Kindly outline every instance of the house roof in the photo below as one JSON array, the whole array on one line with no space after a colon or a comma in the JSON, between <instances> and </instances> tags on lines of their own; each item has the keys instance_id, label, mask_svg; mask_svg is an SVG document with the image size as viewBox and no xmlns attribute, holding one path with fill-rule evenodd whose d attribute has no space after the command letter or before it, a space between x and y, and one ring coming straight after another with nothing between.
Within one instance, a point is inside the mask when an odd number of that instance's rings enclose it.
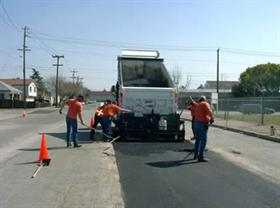
<instances>
[{"instance_id":1,"label":"house roof","mask_svg":"<svg viewBox=\"0 0 280 208\"><path fill-rule=\"evenodd\" d=\"M8 92L13 93L20 94L23 92L19 90L1 81L0 82L0 92Z\"/></svg>"},{"instance_id":2,"label":"house roof","mask_svg":"<svg viewBox=\"0 0 280 208\"><path fill-rule=\"evenodd\" d=\"M234 85L238 85L239 83L239 81L219 81L219 87L225 89L231 89ZM209 89L212 89L217 87L217 81L213 81L207 80L209 81L206 81L205 87Z\"/></svg>"},{"instance_id":3,"label":"house roof","mask_svg":"<svg viewBox=\"0 0 280 208\"><path fill-rule=\"evenodd\" d=\"M15 86L16 85L23 85L23 81L25 80L21 79L0 79L0 81L1 81L9 85ZM26 79L26 85L29 85L33 82L35 82L31 79Z\"/></svg>"},{"instance_id":4,"label":"house roof","mask_svg":"<svg viewBox=\"0 0 280 208\"><path fill-rule=\"evenodd\" d=\"M185 90L179 90L179 92L194 93L201 93L199 94L208 93L216 93L216 89L187 89ZM231 89L220 89L219 92L222 93L231 93Z\"/></svg>"},{"instance_id":5,"label":"house roof","mask_svg":"<svg viewBox=\"0 0 280 208\"><path fill-rule=\"evenodd\" d=\"M112 96L112 93L109 91L92 91L91 96Z\"/></svg>"}]
</instances>

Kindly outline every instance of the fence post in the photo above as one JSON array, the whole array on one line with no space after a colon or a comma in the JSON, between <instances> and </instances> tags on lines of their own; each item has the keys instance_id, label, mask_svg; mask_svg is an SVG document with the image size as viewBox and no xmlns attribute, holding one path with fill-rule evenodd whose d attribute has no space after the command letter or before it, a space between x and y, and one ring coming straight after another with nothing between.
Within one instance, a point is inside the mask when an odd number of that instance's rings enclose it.
<instances>
[{"instance_id":1,"label":"fence post","mask_svg":"<svg viewBox=\"0 0 280 208\"><path fill-rule=\"evenodd\" d=\"M261 125L264 125L264 106L263 97L261 97Z\"/></svg>"}]
</instances>

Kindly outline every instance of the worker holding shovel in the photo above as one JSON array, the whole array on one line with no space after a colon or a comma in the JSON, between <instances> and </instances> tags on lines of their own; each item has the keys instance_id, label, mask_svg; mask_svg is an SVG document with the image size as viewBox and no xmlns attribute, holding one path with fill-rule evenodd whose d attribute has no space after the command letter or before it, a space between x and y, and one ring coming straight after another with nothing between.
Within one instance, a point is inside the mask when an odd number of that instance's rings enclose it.
<instances>
[{"instance_id":1,"label":"worker holding shovel","mask_svg":"<svg viewBox=\"0 0 280 208\"><path fill-rule=\"evenodd\" d=\"M77 121L77 117L79 117L81 124L84 125L84 124L81 112L82 112L83 108L82 107L82 103L84 99L85 98L81 95L80 95L75 99L68 99L64 102L63 102L59 111L60 115L61 114L65 104L69 105L68 106L68 111L66 117L67 134L66 135L67 147L71 147L70 137L72 139L74 144L74 148L78 148L82 146L77 143L76 135L77 137L77 130L78 126Z\"/></svg>"}]
</instances>

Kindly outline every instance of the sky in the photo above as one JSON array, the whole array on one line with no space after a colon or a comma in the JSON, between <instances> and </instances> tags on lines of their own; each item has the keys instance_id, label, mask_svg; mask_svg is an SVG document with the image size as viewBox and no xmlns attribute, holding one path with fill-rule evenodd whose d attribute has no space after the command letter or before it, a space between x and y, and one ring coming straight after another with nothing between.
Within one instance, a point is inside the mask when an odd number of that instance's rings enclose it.
<instances>
[{"instance_id":1,"label":"sky","mask_svg":"<svg viewBox=\"0 0 280 208\"><path fill-rule=\"evenodd\" d=\"M249 67L270 62L279 64L280 60L280 0L0 0L0 78L10 78L23 77L22 62L22 52L17 50L23 47L23 27L28 26L28 36L25 43L31 51L26 52L26 77L30 76L33 68L39 71L44 79L56 75L56 68L52 65L57 62L51 55L65 55L59 62L64 65L59 68L59 75L71 80L73 70L78 71L76 74L87 88L94 90L110 89L117 79L117 57L123 48L136 49L149 49L158 50L169 71L178 70L182 73L181 85L190 82L190 88L195 89L208 80L216 80L217 74L217 49L220 49L219 77L221 81L236 81L241 73Z\"/></svg>"}]
</instances>

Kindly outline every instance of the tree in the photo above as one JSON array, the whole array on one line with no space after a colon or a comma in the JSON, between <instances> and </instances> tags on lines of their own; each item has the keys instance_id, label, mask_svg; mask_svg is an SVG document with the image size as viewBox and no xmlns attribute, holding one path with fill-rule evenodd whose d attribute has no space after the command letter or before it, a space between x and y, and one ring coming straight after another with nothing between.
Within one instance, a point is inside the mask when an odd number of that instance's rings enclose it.
<instances>
[{"instance_id":1,"label":"tree","mask_svg":"<svg viewBox=\"0 0 280 208\"><path fill-rule=\"evenodd\" d=\"M270 63L266 64L262 64L252 67L247 68L245 72L241 73L239 80L240 81L239 85L233 87L232 90L233 95L237 97L248 96L252 96L256 97L261 96L279 96L280 84L280 65L278 64L273 64Z\"/></svg>"},{"instance_id":2,"label":"tree","mask_svg":"<svg viewBox=\"0 0 280 208\"><path fill-rule=\"evenodd\" d=\"M192 79L191 75L187 75L187 76L185 84L185 89L189 89L192 81Z\"/></svg>"},{"instance_id":3,"label":"tree","mask_svg":"<svg viewBox=\"0 0 280 208\"><path fill-rule=\"evenodd\" d=\"M58 93L61 98L68 97L77 96L80 94L82 94L83 95L85 99L91 95L91 91L83 86L82 82L77 82L73 83L73 81L69 80L68 80L64 77L60 76L58 80ZM52 94L53 95L55 94L56 78L55 76L52 76L48 78L46 83L47 87Z\"/></svg>"},{"instance_id":4,"label":"tree","mask_svg":"<svg viewBox=\"0 0 280 208\"><path fill-rule=\"evenodd\" d=\"M203 83L202 85L201 83L197 89L204 89Z\"/></svg>"},{"instance_id":5,"label":"tree","mask_svg":"<svg viewBox=\"0 0 280 208\"><path fill-rule=\"evenodd\" d=\"M35 83L37 87L37 97L40 101L40 99L44 99L44 98L46 91L45 84L43 80L43 77L41 76L39 71L38 71L34 68L32 68L32 72L33 71L31 76L30 77Z\"/></svg>"},{"instance_id":6,"label":"tree","mask_svg":"<svg viewBox=\"0 0 280 208\"><path fill-rule=\"evenodd\" d=\"M173 82L177 89L178 89L180 83L182 78L182 73L179 69L178 65L174 65L173 70L171 72L171 78Z\"/></svg>"}]
</instances>

